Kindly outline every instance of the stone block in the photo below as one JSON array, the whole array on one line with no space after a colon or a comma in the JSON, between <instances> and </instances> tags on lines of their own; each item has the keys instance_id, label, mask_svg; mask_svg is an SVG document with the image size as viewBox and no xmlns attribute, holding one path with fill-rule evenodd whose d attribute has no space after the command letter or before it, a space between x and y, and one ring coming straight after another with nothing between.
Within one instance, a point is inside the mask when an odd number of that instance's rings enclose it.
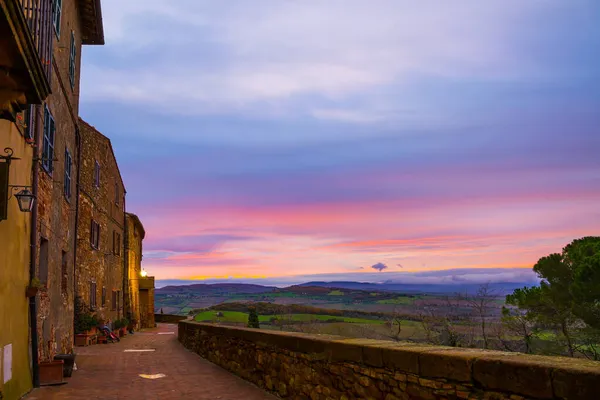
<instances>
[{"instance_id":1,"label":"stone block","mask_svg":"<svg viewBox=\"0 0 600 400\"><path fill-rule=\"evenodd\" d=\"M546 363L537 361L535 357L516 354L507 353L502 355L492 355L479 358L474 361L473 368L473 375L474 381L486 390L495 390L542 399L553 399L553 394L551 376L552 367Z\"/></svg>"},{"instance_id":2,"label":"stone block","mask_svg":"<svg viewBox=\"0 0 600 400\"><path fill-rule=\"evenodd\" d=\"M475 359L483 355L482 351L465 349L456 350L444 348L421 352L419 358L419 375L426 377L442 378L464 382L470 382L472 378L471 375L472 364Z\"/></svg>"},{"instance_id":3,"label":"stone block","mask_svg":"<svg viewBox=\"0 0 600 400\"><path fill-rule=\"evenodd\" d=\"M590 400L600 398L600 363L581 360L577 360L577 363L570 362L569 365L564 365L554 370L552 374L552 379L554 391L554 396L558 398L565 398L579 400Z\"/></svg>"}]
</instances>

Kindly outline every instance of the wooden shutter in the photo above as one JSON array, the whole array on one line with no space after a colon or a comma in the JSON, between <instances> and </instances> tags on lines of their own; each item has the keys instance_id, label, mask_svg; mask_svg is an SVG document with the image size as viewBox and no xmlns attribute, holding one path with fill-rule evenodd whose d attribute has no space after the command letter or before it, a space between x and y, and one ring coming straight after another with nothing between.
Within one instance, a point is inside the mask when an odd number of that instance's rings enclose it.
<instances>
[{"instance_id":1,"label":"wooden shutter","mask_svg":"<svg viewBox=\"0 0 600 400\"><path fill-rule=\"evenodd\" d=\"M8 185L9 175L9 164L6 162L0 162L0 221L7 219L8 205L8 197L9 189Z\"/></svg>"}]
</instances>

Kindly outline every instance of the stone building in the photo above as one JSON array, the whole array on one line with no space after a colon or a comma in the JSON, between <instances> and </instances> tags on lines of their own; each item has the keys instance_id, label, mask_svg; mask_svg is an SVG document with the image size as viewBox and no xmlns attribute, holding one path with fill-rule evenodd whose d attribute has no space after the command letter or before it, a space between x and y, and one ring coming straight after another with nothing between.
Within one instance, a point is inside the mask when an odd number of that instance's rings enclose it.
<instances>
[{"instance_id":1,"label":"stone building","mask_svg":"<svg viewBox=\"0 0 600 400\"><path fill-rule=\"evenodd\" d=\"M74 295L74 270L77 242L77 182L79 174L79 158L80 148L78 112L79 111L81 50L83 45L104 44L104 39L100 5L100 0L56 0L52 3L52 57L47 61L51 68L50 84L51 92L43 105L34 108L29 125L35 130L40 159L34 169L33 184L37 189L37 219L33 244L37 251L34 260L38 277L42 285L38 299L37 321L38 355L40 361L52 359L55 353L71 353L73 346ZM26 1L28 7L35 7L36 1Z\"/></svg>"},{"instance_id":2,"label":"stone building","mask_svg":"<svg viewBox=\"0 0 600 400\"><path fill-rule=\"evenodd\" d=\"M41 0L37 2L38 7L25 10L21 1L0 0L0 91L0 398L9 399L19 398L32 388L29 330L31 321L35 322L35 297L26 297L26 287L30 285L36 271L32 269L32 249L30 245L34 216L31 212L33 197L21 197L34 191L33 175L33 160L36 156L35 139L36 132L27 125L24 112L34 105L43 104L50 92L50 78L51 66L47 63L51 49L53 37L51 16L46 11L50 9L53 0Z\"/></svg>"},{"instance_id":3,"label":"stone building","mask_svg":"<svg viewBox=\"0 0 600 400\"><path fill-rule=\"evenodd\" d=\"M80 119L81 148L79 197L77 262L76 267L76 296L95 313L98 319L115 321L124 317L124 289L127 283L124 276L125 260L124 242L125 234L125 188L123 182L110 140L87 123Z\"/></svg>"},{"instance_id":4,"label":"stone building","mask_svg":"<svg viewBox=\"0 0 600 400\"><path fill-rule=\"evenodd\" d=\"M138 216L130 213L126 213L125 244L126 261L125 268L129 284L126 289L127 291L127 301L126 308L128 317L135 325L135 329L155 327L154 314L154 278L147 276L141 265L142 259L142 242L145 236L145 230Z\"/></svg>"}]
</instances>

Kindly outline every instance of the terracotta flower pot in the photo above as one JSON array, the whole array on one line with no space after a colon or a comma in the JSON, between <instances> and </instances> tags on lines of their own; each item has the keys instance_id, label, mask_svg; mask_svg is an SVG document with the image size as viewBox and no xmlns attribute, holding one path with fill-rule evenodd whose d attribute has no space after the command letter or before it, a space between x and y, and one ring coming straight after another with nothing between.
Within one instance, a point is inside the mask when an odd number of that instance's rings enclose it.
<instances>
[{"instance_id":1,"label":"terracotta flower pot","mask_svg":"<svg viewBox=\"0 0 600 400\"><path fill-rule=\"evenodd\" d=\"M65 381L63 379L64 373L63 369L64 365L64 360L54 360L56 361L43 362L39 363L39 375L40 385L56 385L61 384Z\"/></svg>"},{"instance_id":2,"label":"terracotta flower pot","mask_svg":"<svg viewBox=\"0 0 600 400\"><path fill-rule=\"evenodd\" d=\"M89 335L87 334L76 334L75 337L75 346L88 346L89 344Z\"/></svg>"}]
</instances>

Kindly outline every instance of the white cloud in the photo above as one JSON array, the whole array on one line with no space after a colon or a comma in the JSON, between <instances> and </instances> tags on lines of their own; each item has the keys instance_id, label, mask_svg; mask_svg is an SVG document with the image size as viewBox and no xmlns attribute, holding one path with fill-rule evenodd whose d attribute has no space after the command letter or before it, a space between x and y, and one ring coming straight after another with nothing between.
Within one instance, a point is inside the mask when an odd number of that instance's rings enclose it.
<instances>
[{"instance_id":1,"label":"white cloud","mask_svg":"<svg viewBox=\"0 0 600 400\"><path fill-rule=\"evenodd\" d=\"M106 72L102 59L88 61L84 75L86 99L160 105L169 111L188 114L225 113L249 111L266 114L270 112L299 113L320 118L362 122L375 122L388 117L384 115L373 117L368 104L362 106L363 112L344 111L340 106L346 99L391 85L399 85L397 102L410 105L412 98L403 95L402 85L407 86L420 77L435 77L443 79L473 78L486 80L515 79L533 75L538 72L521 35L523 26L530 24L538 11L548 8L553 1L486 1L464 0L460 2L378 0L281 1L277 0L215 2L191 0L172 2L157 0L105 0L103 4L108 47L96 51L106 51L127 62L121 67ZM315 96L336 103L336 107L316 107L295 102L299 96Z\"/></svg>"}]
</instances>

